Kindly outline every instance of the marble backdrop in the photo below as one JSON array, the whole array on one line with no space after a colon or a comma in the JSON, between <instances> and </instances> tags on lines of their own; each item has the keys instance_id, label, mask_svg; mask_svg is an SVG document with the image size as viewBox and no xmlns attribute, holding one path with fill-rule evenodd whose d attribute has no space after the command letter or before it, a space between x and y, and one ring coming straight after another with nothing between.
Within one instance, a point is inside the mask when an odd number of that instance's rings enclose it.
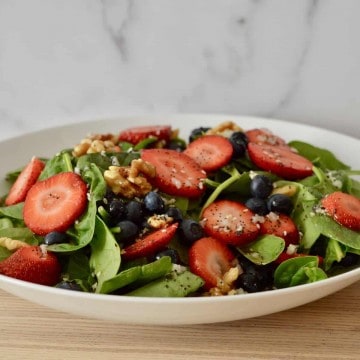
<instances>
[{"instance_id":1,"label":"marble backdrop","mask_svg":"<svg viewBox=\"0 0 360 360\"><path fill-rule=\"evenodd\" d=\"M147 113L216 113L258 115L306 123L328 128L360 138L360 0L102 0L0 0L0 139L41 128L103 116L142 114Z\"/></svg>"}]
</instances>

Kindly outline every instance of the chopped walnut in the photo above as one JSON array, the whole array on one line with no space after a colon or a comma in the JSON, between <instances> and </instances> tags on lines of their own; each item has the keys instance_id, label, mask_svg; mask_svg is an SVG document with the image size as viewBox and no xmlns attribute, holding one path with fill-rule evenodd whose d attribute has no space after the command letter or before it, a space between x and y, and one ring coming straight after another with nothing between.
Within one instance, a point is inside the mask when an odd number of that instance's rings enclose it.
<instances>
[{"instance_id":1,"label":"chopped walnut","mask_svg":"<svg viewBox=\"0 0 360 360\"><path fill-rule=\"evenodd\" d=\"M171 223L173 222L173 218L165 214L156 214L148 218L147 222L151 228L159 229L165 227Z\"/></svg>"},{"instance_id":2,"label":"chopped walnut","mask_svg":"<svg viewBox=\"0 0 360 360\"><path fill-rule=\"evenodd\" d=\"M236 292L234 288L234 283L241 274L243 271L241 267L237 264L229 269L224 275L223 278L219 280L216 287L212 288L208 291L210 296L231 295L235 293Z\"/></svg>"},{"instance_id":3,"label":"chopped walnut","mask_svg":"<svg viewBox=\"0 0 360 360\"><path fill-rule=\"evenodd\" d=\"M240 127L235 123L231 121L226 121L222 123L221 123L215 127L214 127L210 129L205 133L208 135L221 135L226 136L231 135L231 133L239 131L243 131L241 127Z\"/></svg>"},{"instance_id":4,"label":"chopped walnut","mask_svg":"<svg viewBox=\"0 0 360 360\"><path fill-rule=\"evenodd\" d=\"M291 197L295 195L298 189L297 190L297 186L290 184L286 185L284 185L280 187L275 187L272 192L272 194L282 194Z\"/></svg>"},{"instance_id":5,"label":"chopped walnut","mask_svg":"<svg viewBox=\"0 0 360 360\"><path fill-rule=\"evenodd\" d=\"M110 166L109 169L104 172L104 178L107 184L115 194L121 194L123 197L131 199L137 197L141 197L147 194L153 188L147 179L147 176L151 178L155 176L155 167L151 164L141 159L136 159L132 161L130 166Z\"/></svg>"},{"instance_id":6,"label":"chopped walnut","mask_svg":"<svg viewBox=\"0 0 360 360\"><path fill-rule=\"evenodd\" d=\"M83 139L79 144L75 146L73 150L73 154L76 158L86 154L93 153L97 153L105 151L106 152L120 152L120 148L117 144L117 137L113 134L93 134Z\"/></svg>"},{"instance_id":7,"label":"chopped walnut","mask_svg":"<svg viewBox=\"0 0 360 360\"><path fill-rule=\"evenodd\" d=\"M31 246L25 242L20 240L16 240L11 238L5 237L0 237L0 246L5 248L10 251L16 250L22 247L24 247Z\"/></svg>"}]
</instances>

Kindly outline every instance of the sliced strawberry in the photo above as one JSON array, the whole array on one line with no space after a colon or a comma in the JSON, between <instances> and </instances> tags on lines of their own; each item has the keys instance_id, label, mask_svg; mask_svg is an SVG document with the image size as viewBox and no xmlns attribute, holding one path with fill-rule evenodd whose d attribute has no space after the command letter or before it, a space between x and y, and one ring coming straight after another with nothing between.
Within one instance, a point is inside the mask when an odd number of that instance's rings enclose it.
<instances>
[{"instance_id":1,"label":"sliced strawberry","mask_svg":"<svg viewBox=\"0 0 360 360\"><path fill-rule=\"evenodd\" d=\"M147 235L143 238L139 239L134 243L123 249L122 256L123 260L129 260L152 255L157 252L165 248L169 243L174 236L178 227L178 223L174 223L169 226L155 231Z\"/></svg>"},{"instance_id":2,"label":"sliced strawberry","mask_svg":"<svg viewBox=\"0 0 360 360\"><path fill-rule=\"evenodd\" d=\"M156 174L154 178L147 179L156 187L163 192L171 195L188 197L192 198L201 196L205 190L203 182L206 177L206 174L196 162L188 156L175 150L163 149L144 149L141 154L142 159L154 165L156 169Z\"/></svg>"},{"instance_id":3,"label":"sliced strawberry","mask_svg":"<svg viewBox=\"0 0 360 360\"><path fill-rule=\"evenodd\" d=\"M64 172L53 176L45 180L35 183L29 191L26 197L23 211L24 221L28 228L38 235L45 235L50 232L55 231L64 232L78 219L85 209L87 204L87 186L80 176L71 172Z\"/></svg>"},{"instance_id":4,"label":"sliced strawberry","mask_svg":"<svg viewBox=\"0 0 360 360\"><path fill-rule=\"evenodd\" d=\"M295 245L298 244L300 239L299 232L295 223L289 216L284 214L279 214L271 213L264 217L265 221L260 223L260 233L264 235L269 234L277 236L283 238L285 241L286 246L293 244Z\"/></svg>"},{"instance_id":5,"label":"sliced strawberry","mask_svg":"<svg viewBox=\"0 0 360 360\"><path fill-rule=\"evenodd\" d=\"M198 138L189 144L187 148L184 153L196 161L201 167L201 168L207 172L215 171L227 164L231 160L233 152L233 148L229 140L223 136L217 135L206 135Z\"/></svg>"},{"instance_id":6,"label":"sliced strawberry","mask_svg":"<svg viewBox=\"0 0 360 360\"><path fill-rule=\"evenodd\" d=\"M254 213L244 205L235 201L225 200L220 200L214 202L204 209L201 220L205 233L208 235L218 239L227 244L231 244L237 246L244 245L254 240L257 236L260 230L254 220Z\"/></svg>"},{"instance_id":7,"label":"sliced strawberry","mask_svg":"<svg viewBox=\"0 0 360 360\"><path fill-rule=\"evenodd\" d=\"M150 137L155 137L159 140L169 141L171 136L172 130L171 126L161 125L155 125L153 126L146 126L132 127L124 130L120 132L119 136L119 140L128 142L134 144L134 145L143 140Z\"/></svg>"},{"instance_id":8,"label":"sliced strawberry","mask_svg":"<svg viewBox=\"0 0 360 360\"><path fill-rule=\"evenodd\" d=\"M55 285L59 280L61 269L60 263L55 255L40 246L25 246L20 248L6 259L0 262L0 274L26 281L39 284L51 286Z\"/></svg>"},{"instance_id":9,"label":"sliced strawberry","mask_svg":"<svg viewBox=\"0 0 360 360\"><path fill-rule=\"evenodd\" d=\"M271 172L279 176L289 180L301 179L311 175L313 172L312 168L313 164L307 159L281 146L273 146L264 144L248 143L248 154L253 163L261 169Z\"/></svg>"},{"instance_id":10,"label":"sliced strawberry","mask_svg":"<svg viewBox=\"0 0 360 360\"><path fill-rule=\"evenodd\" d=\"M360 231L360 199L354 196L340 191L337 191L324 197L321 202L321 206L325 209L325 212L340 224L346 227L355 231Z\"/></svg>"},{"instance_id":11,"label":"sliced strawberry","mask_svg":"<svg viewBox=\"0 0 360 360\"><path fill-rule=\"evenodd\" d=\"M218 286L219 281L223 280L225 273L229 271L235 258L234 254L230 250L223 242L211 237L205 237L196 241L191 247L188 254L189 258L189 265L191 272L201 277L205 282L204 286L207 291L214 287Z\"/></svg>"},{"instance_id":12,"label":"sliced strawberry","mask_svg":"<svg viewBox=\"0 0 360 360\"><path fill-rule=\"evenodd\" d=\"M252 129L245 132L246 135L249 143L250 142L261 144L273 145L278 146L282 146L286 147L290 149L285 140L266 129L261 129L255 128L257 129Z\"/></svg>"},{"instance_id":13,"label":"sliced strawberry","mask_svg":"<svg viewBox=\"0 0 360 360\"><path fill-rule=\"evenodd\" d=\"M12 186L6 199L4 203L8 206L13 205L24 201L27 193L31 187L37 180L45 165L45 163L36 157L33 157L29 163L25 167L21 172L16 180Z\"/></svg>"}]
</instances>

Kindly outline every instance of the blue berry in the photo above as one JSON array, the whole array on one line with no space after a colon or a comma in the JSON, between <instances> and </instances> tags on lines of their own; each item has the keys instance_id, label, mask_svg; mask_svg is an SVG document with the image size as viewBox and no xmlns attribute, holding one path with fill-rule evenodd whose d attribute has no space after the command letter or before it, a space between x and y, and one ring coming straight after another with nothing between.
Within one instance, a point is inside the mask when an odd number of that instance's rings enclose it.
<instances>
[{"instance_id":1,"label":"blue berry","mask_svg":"<svg viewBox=\"0 0 360 360\"><path fill-rule=\"evenodd\" d=\"M260 198L252 197L254 198L250 198L245 202L245 206L251 210L253 212L261 216L267 215L269 211L268 210L266 200Z\"/></svg>"},{"instance_id":2,"label":"blue berry","mask_svg":"<svg viewBox=\"0 0 360 360\"><path fill-rule=\"evenodd\" d=\"M191 219L184 219L180 224L178 232L181 240L185 243L190 244L194 243L195 241L203 237L204 237L204 231L200 224L196 221Z\"/></svg>"},{"instance_id":3,"label":"blue berry","mask_svg":"<svg viewBox=\"0 0 360 360\"><path fill-rule=\"evenodd\" d=\"M143 204L138 201L134 200L130 200L126 205L125 208L126 216L126 220L132 221L136 224L141 224L143 220L144 217Z\"/></svg>"},{"instance_id":4,"label":"blue berry","mask_svg":"<svg viewBox=\"0 0 360 360\"><path fill-rule=\"evenodd\" d=\"M268 198L267 203L268 210L271 212L275 212L287 214L290 214L293 208L292 200L289 196L282 194L273 194Z\"/></svg>"},{"instance_id":5,"label":"blue berry","mask_svg":"<svg viewBox=\"0 0 360 360\"><path fill-rule=\"evenodd\" d=\"M125 203L122 199L112 199L108 205L108 212L110 216L110 223L115 224L124 218L126 210Z\"/></svg>"},{"instance_id":6,"label":"blue berry","mask_svg":"<svg viewBox=\"0 0 360 360\"><path fill-rule=\"evenodd\" d=\"M250 185L250 191L252 196L258 198L264 199L268 197L271 193L273 189L273 184L271 180L268 176L262 175L257 175L251 180Z\"/></svg>"},{"instance_id":7,"label":"blue berry","mask_svg":"<svg viewBox=\"0 0 360 360\"><path fill-rule=\"evenodd\" d=\"M114 234L117 241L121 243L127 243L131 242L136 239L139 233L139 228L134 222L127 220L122 220L116 225L120 228L120 232Z\"/></svg>"},{"instance_id":8,"label":"blue berry","mask_svg":"<svg viewBox=\"0 0 360 360\"><path fill-rule=\"evenodd\" d=\"M208 127L198 127L200 128L193 129L190 134L189 138L189 142L191 142L204 135L210 128Z\"/></svg>"},{"instance_id":9,"label":"blue berry","mask_svg":"<svg viewBox=\"0 0 360 360\"><path fill-rule=\"evenodd\" d=\"M165 211L165 203L161 196L158 193L154 191L149 191L144 198L144 206L147 211L151 214L163 214Z\"/></svg>"},{"instance_id":10,"label":"blue berry","mask_svg":"<svg viewBox=\"0 0 360 360\"><path fill-rule=\"evenodd\" d=\"M45 235L44 240L44 244L49 245L65 243L68 243L70 239L68 235L66 233L54 231Z\"/></svg>"},{"instance_id":11,"label":"blue berry","mask_svg":"<svg viewBox=\"0 0 360 360\"><path fill-rule=\"evenodd\" d=\"M78 291L83 291L83 290L80 285L73 281L62 281L55 286L55 287L67 290Z\"/></svg>"},{"instance_id":12,"label":"blue berry","mask_svg":"<svg viewBox=\"0 0 360 360\"><path fill-rule=\"evenodd\" d=\"M155 255L155 259L157 260L165 256L169 256L171 258L171 262L174 264L180 264L180 258L179 254L177 250L170 248L168 248L160 252Z\"/></svg>"},{"instance_id":13,"label":"blue berry","mask_svg":"<svg viewBox=\"0 0 360 360\"><path fill-rule=\"evenodd\" d=\"M248 141L245 133L240 131L236 132L233 132L229 138L230 143L232 144L233 150L233 156L234 158L241 157L245 154L247 147L247 145Z\"/></svg>"},{"instance_id":14,"label":"blue berry","mask_svg":"<svg viewBox=\"0 0 360 360\"><path fill-rule=\"evenodd\" d=\"M176 207L169 207L167 211L166 212L167 215L172 218L175 222L179 222L182 221L183 217L182 213L180 209Z\"/></svg>"}]
</instances>

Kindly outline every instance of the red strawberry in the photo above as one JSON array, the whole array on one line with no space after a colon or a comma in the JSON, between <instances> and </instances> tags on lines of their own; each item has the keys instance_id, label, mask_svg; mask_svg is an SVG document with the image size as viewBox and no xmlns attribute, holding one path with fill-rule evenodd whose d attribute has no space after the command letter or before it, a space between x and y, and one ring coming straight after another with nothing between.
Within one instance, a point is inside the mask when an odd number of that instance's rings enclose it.
<instances>
[{"instance_id":1,"label":"red strawberry","mask_svg":"<svg viewBox=\"0 0 360 360\"><path fill-rule=\"evenodd\" d=\"M198 138L189 144L187 148L184 153L196 161L201 167L201 168L207 172L215 171L227 164L231 160L233 152L233 148L229 140L223 136L217 135L206 135Z\"/></svg>"},{"instance_id":2,"label":"red strawberry","mask_svg":"<svg viewBox=\"0 0 360 360\"><path fill-rule=\"evenodd\" d=\"M208 235L218 239L227 244L231 244L237 246L244 245L252 241L257 237L259 230L257 224L253 221L254 217L254 213L244 205L235 201L225 200L221 200L214 202L203 210L201 222L203 225L205 233Z\"/></svg>"},{"instance_id":3,"label":"red strawberry","mask_svg":"<svg viewBox=\"0 0 360 360\"><path fill-rule=\"evenodd\" d=\"M307 159L281 146L273 146L264 144L248 143L248 154L253 163L261 169L271 172L279 176L289 180L301 179L313 174L312 168L313 164Z\"/></svg>"},{"instance_id":4,"label":"red strawberry","mask_svg":"<svg viewBox=\"0 0 360 360\"><path fill-rule=\"evenodd\" d=\"M223 278L226 272L233 266L232 264L235 258L234 254L230 250L223 242L211 237L205 237L196 241L189 250L189 265L191 272L201 277L205 282L204 286L206 290L210 290L211 288L216 287Z\"/></svg>"},{"instance_id":5,"label":"red strawberry","mask_svg":"<svg viewBox=\"0 0 360 360\"><path fill-rule=\"evenodd\" d=\"M144 149L141 154L141 158L155 166L156 170L156 174L154 178L148 179L152 184L160 190L171 195L188 197L192 198L201 196L205 189L203 182L206 177L206 174L196 162L188 156L175 150L163 149Z\"/></svg>"},{"instance_id":6,"label":"red strawberry","mask_svg":"<svg viewBox=\"0 0 360 360\"><path fill-rule=\"evenodd\" d=\"M340 191L337 191L324 197L321 202L321 206L325 209L325 212L340 224L346 227L355 231L360 231L360 199L354 196Z\"/></svg>"},{"instance_id":7,"label":"red strawberry","mask_svg":"<svg viewBox=\"0 0 360 360\"><path fill-rule=\"evenodd\" d=\"M138 240L134 243L123 249L122 256L123 260L129 260L152 255L157 252L165 248L169 243L174 236L178 227L178 223L174 223L169 226L155 231L147 235L143 238Z\"/></svg>"},{"instance_id":8,"label":"red strawberry","mask_svg":"<svg viewBox=\"0 0 360 360\"><path fill-rule=\"evenodd\" d=\"M53 286L58 282L61 272L61 268L60 263L54 253L52 253L39 246L25 246L20 248L6 259L0 262L0 274L26 281L43 285Z\"/></svg>"},{"instance_id":9,"label":"red strawberry","mask_svg":"<svg viewBox=\"0 0 360 360\"><path fill-rule=\"evenodd\" d=\"M272 145L278 146L282 146L286 147L290 149L285 140L266 129L253 129L245 132L246 136L247 136L248 142L252 142L254 143Z\"/></svg>"},{"instance_id":10,"label":"red strawberry","mask_svg":"<svg viewBox=\"0 0 360 360\"><path fill-rule=\"evenodd\" d=\"M295 245L298 244L300 239L299 232L296 225L292 219L288 216L284 214L279 214L271 213L265 217L265 221L260 224L260 234L271 234L283 238L285 241L286 246L293 244Z\"/></svg>"},{"instance_id":11,"label":"red strawberry","mask_svg":"<svg viewBox=\"0 0 360 360\"><path fill-rule=\"evenodd\" d=\"M42 181L35 183L29 191L25 200L23 212L24 221L28 228L38 235L45 235L50 232L55 231L64 232L78 219L85 209L87 204L87 186L80 176L71 172L60 173Z\"/></svg>"},{"instance_id":12,"label":"red strawberry","mask_svg":"<svg viewBox=\"0 0 360 360\"><path fill-rule=\"evenodd\" d=\"M135 144L147 138L151 137L155 137L159 140L165 140L166 142L170 140L171 135L172 131L171 126L161 125L156 125L154 126L142 126L129 128L124 130L120 132L119 137L119 141L125 141L130 143Z\"/></svg>"},{"instance_id":13,"label":"red strawberry","mask_svg":"<svg viewBox=\"0 0 360 360\"><path fill-rule=\"evenodd\" d=\"M45 165L45 163L39 159L34 156L31 160L21 172L16 180L12 186L6 199L4 203L8 206L16 204L24 201L27 193L31 187L37 180Z\"/></svg>"}]
</instances>

